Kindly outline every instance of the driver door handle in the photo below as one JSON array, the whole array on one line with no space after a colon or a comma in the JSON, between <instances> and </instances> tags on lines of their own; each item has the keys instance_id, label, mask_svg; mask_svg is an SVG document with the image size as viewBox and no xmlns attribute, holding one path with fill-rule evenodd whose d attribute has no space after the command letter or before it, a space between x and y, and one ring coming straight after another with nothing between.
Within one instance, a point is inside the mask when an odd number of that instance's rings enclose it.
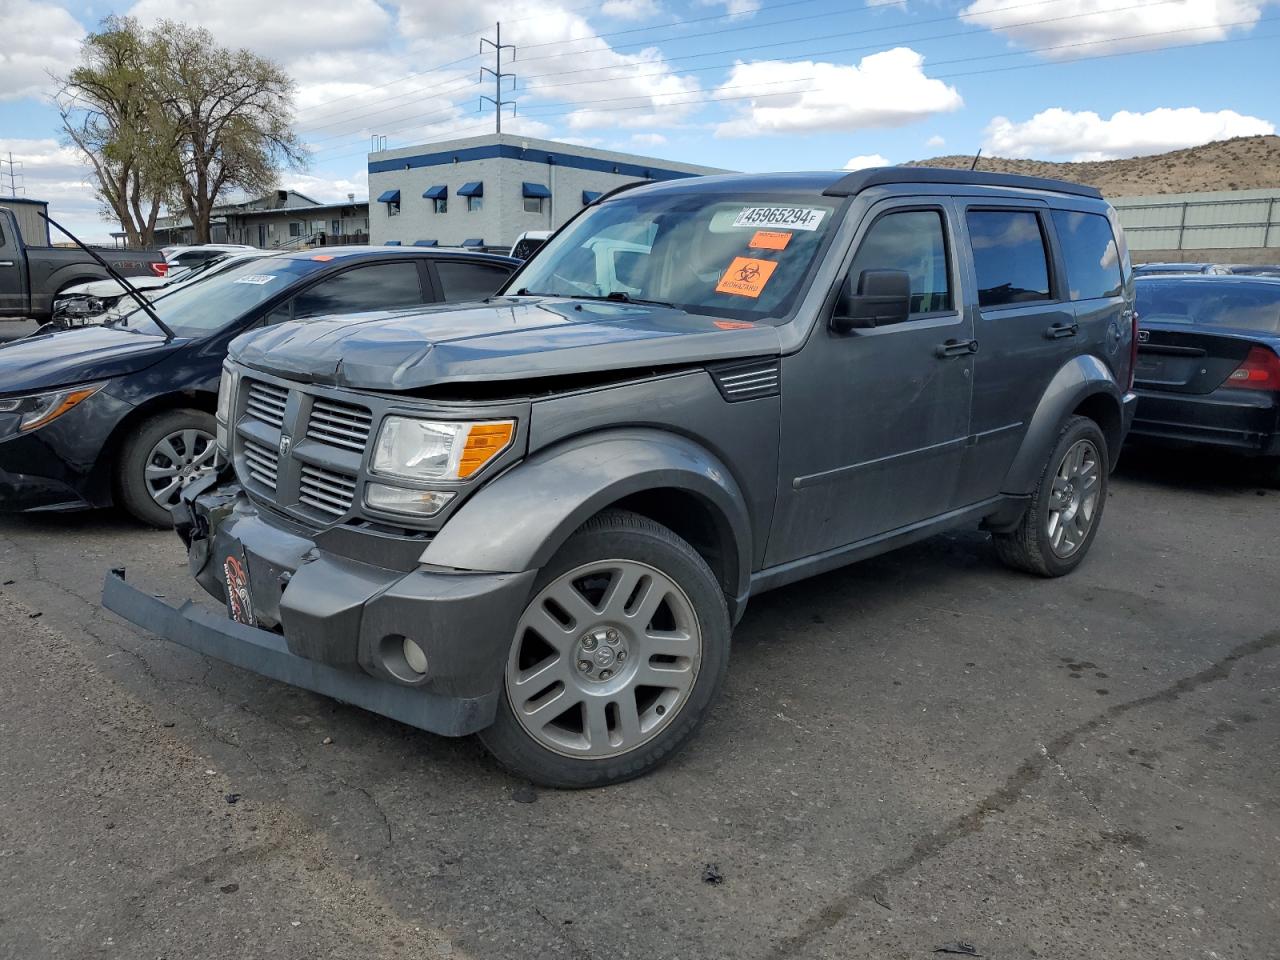
<instances>
[{"instance_id":1,"label":"driver door handle","mask_svg":"<svg viewBox=\"0 0 1280 960\"><path fill-rule=\"evenodd\" d=\"M935 348L936 357L943 358L966 356L976 353L978 349L978 341L974 339L965 340L955 339L949 339Z\"/></svg>"}]
</instances>

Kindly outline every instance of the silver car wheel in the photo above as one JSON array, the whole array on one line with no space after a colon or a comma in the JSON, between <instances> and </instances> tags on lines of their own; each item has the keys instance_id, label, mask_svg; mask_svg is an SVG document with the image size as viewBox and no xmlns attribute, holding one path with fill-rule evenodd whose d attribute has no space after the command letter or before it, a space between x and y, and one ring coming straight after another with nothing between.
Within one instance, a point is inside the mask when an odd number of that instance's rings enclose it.
<instances>
[{"instance_id":1,"label":"silver car wheel","mask_svg":"<svg viewBox=\"0 0 1280 960\"><path fill-rule=\"evenodd\" d=\"M157 442L147 456L144 474L147 489L155 503L167 509L177 504L182 490L196 480L212 472L216 453L215 437L201 429L187 428L170 433Z\"/></svg>"},{"instance_id":2,"label":"silver car wheel","mask_svg":"<svg viewBox=\"0 0 1280 960\"><path fill-rule=\"evenodd\" d=\"M630 560L600 560L571 569L542 588L527 607L518 624L506 671L506 690L516 718L528 735L543 747L569 758L601 759L625 754L648 742L669 726L690 698L702 658L702 632L691 601L675 581L653 566Z\"/></svg>"},{"instance_id":3,"label":"silver car wheel","mask_svg":"<svg viewBox=\"0 0 1280 960\"><path fill-rule=\"evenodd\" d=\"M1066 559L1080 549L1090 533L1096 516L1101 485L1100 458L1097 448L1091 440L1079 440L1069 448L1059 465L1054 478L1049 500L1047 531L1050 547L1057 557Z\"/></svg>"}]
</instances>

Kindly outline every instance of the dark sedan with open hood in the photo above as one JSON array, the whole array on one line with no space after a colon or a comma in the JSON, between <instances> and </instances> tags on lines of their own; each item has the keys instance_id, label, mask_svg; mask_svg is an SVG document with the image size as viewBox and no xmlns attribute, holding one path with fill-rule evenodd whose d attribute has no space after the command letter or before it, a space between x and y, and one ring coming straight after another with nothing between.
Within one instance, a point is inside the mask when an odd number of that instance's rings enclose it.
<instances>
[{"instance_id":1,"label":"dark sedan with open hood","mask_svg":"<svg viewBox=\"0 0 1280 960\"><path fill-rule=\"evenodd\" d=\"M500 257L440 250L350 247L265 256L234 267L206 282L175 290L153 304L157 321L140 309L106 326L59 331L0 346L0 511L72 510L118 503L139 519L159 526L171 523L170 510L185 487L211 470L216 456L214 410L222 362L231 340L245 331L312 316L409 307L486 295L505 280L519 262Z\"/></svg>"}]
</instances>

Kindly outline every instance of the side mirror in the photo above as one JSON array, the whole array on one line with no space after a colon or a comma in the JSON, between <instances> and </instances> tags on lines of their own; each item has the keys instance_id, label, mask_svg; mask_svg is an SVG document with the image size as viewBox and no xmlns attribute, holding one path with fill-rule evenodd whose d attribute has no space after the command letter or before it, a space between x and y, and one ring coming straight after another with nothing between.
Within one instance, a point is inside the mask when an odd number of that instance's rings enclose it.
<instances>
[{"instance_id":1,"label":"side mirror","mask_svg":"<svg viewBox=\"0 0 1280 960\"><path fill-rule=\"evenodd\" d=\"M831 323L832 328L839 332L876 327L904 322L909 318L911 303L910 278L906 271L888 270L865 270L859 276L854 290L852 277L848 278L841 292Z\"/></svg>"}]
</instances>

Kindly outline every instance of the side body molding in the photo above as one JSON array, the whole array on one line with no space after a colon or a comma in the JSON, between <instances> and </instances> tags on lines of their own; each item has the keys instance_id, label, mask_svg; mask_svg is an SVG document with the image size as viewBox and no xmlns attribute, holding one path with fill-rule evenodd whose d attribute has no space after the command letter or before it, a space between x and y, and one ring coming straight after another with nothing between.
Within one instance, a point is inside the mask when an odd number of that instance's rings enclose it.
<instances>
[{"instance_id":1,"label":"side body molding","mask_svg":"<svg viewBox=\"0 0 1280 960\"><path fill-rule=\"evenodd\" d=\"M1028 495L1033 492L1047 457L1066 418L1086 399L1098 394L1111 398L1119 422L1123 401L1123 391L1106 364L1095 356L1087 354L1075 357L1057 372L1042 396L1003 484L1002 491L1007 494Z\"/></svg>"},{"instance_id":2,"label":"side body molding","mask_svg":"<svg viewBox=\"0 0 1280 960\"><path fill-rule=\"evenodd\" d=\"M603 508L629 495L659 489L677 489L699 498L709 509L727 555L725 589L731 603L748 592L751 567L751 526L745 498L729 470L711 452L684 437L660 430L640 428L589 433L546 448L489 483L460 508L422 554L423 564L473 571L515 573L544 566L571 533Z\"/></svg>"}]
</instances>

